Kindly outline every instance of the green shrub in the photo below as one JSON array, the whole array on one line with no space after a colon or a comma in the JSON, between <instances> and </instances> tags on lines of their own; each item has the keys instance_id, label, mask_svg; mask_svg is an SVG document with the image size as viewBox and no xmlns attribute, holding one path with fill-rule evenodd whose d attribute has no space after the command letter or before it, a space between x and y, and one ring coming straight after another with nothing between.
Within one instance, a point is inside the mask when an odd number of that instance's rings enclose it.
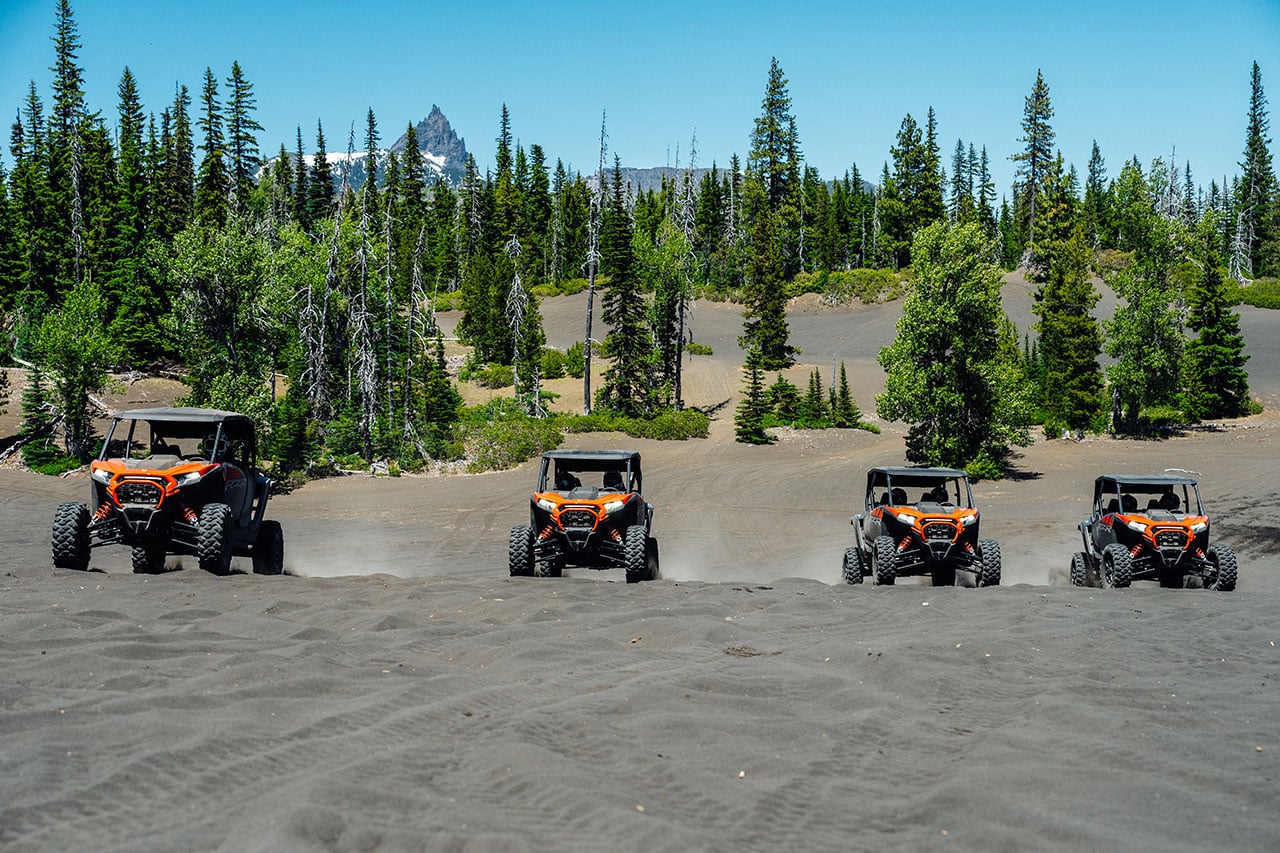
<instances>
[{"instance_id":1,"label":"green shrub","mask_svg":"<svg viewBox=\"0 0 1280 853\"><path fill-rule=\"evenodd\" d=\"M686 355L701 355L708 356L713 355L713 349L708 345L692 341L685 343L683 350Z\"/></svg>"},{"instance_id":2,"label":"green shrub","mask_svg":"<svg viewBox=\"0 0 1280 853\"><path fill-rule=\"evenodd\" d=\"M1280 309L1280 278L1260 278L1253 281L1248 285L1239 288L1240 300L1245 304L1260 308L1273 309Z\"/></svg>"},{"instance_id":3,"label":"green shrub","mask_svg":"<svg viewBox=\"0 0 1280 853\"><path fill-rule=\"evenodd\" d=\"M514 373L511 365L491 364L474 367L464 367L460 374L460 379L473 382L477 385L484 388L497 389L512 387L514 383Z\"/></svg>"},{"instance_id":4,"label":"green shrub","mask_svg":"<svg viewBox=\"0 0 1280 853\"><path fill-rule=\"evenodd\" d=\"M566 375L565 362L565 354L555 349L547 348L542 351L541 363L542 379L554 379L561 378Z\"/></svg>"},{"instance_id":5,"label":"green shrub","mask_svg":"<svg viewBox=\"0 0 1280 853\"><path fill-rule=\"evenodd\" d=\"M470 452L471 460L467 469L473 473L510 468L559 446L564 438L555 419L540 419L528 417L511 399L501 398L463 412L464 440Z\"/></svg>"},{"instance_id":6,"label":"green shrub","mask_svg":"<svg viewBox=\"0 0 1280 853\"><path fill-rule=\"evenodd\" d=\"M583 343L579 341L575 343L565 351L563 363L565 372L570 376L580 379L584 377L585 369L585 353Z\"/></svg>"},{"instance_id":7,"label":"green shrub","mask_svg":"<svg viewBox=\"0 0 1280 853\"><path fill-rule=\"evenodd\" d=\"M636 438L647 438L657 440L682 440L705 437L709 429L709 417L697 409L686 409L679 411L668 409L648 419L627 417L599 409L590 415L562 415L563 428L570 433L609 432L620 432Z\"/></svg>"},{"instance_id":8,"label":"green shrub","mask_svg":"<svg viewBox=\"0 0 1280 853\"><path fill-rule=\"evenodd\" d=\"M789 287L789 295L796 296L806 293L821 293L825 301L835 304L849 304L855 299L865 304L896 300L904 293L906 287L904 276L898 272L880 269L855 269L853 270L798 274Z\"/></svg>"}]
</instances>

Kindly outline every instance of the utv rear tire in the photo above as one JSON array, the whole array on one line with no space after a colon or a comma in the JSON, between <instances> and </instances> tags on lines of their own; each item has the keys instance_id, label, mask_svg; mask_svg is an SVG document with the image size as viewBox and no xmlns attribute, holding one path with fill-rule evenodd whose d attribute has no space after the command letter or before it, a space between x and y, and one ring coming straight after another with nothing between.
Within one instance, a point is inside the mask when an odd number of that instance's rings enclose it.
<instances>
[{"instance_id":1,"label":"utv rear tire","mask_svg":"<svg viewBox=\"0 0 1280 853\"><path fill-rule=\"evenodd\" d=\"M1106 585L1115 588L1127 588L1131 585L1132 575L1132 557L1129 552L1124 546L1117 543L1113 543L1106 546L1102 554L1102 568L1101 573Z\"/></svg>"},{"instance_id":2,"label":"utv rear tire","mask_svg":"<svg viewBox=\"0 0 1280 853\"><path fill-rule=\"evenodd\" d=\"M269 575L279 575L283 573L284 563L284 539L281 525L276 520L262 521L252 552L252 565L254 574Z\"/></svg>"},{"instance_id":3,"label":"utv rear tire","mask_svg":"<svg viewBox=\"0 0 1280 853\"><path fill-rule=\"evenodd\" d=\"M864 576L863 567L863 554L857 547L852 547L845 550L842 566L842 580L847 584L862 584Z\"/></svg>"},{"instance_id":4,"label":"utv rear tire","mask_svg":"<svg viewBox=\"0 0 1280 853\"><path fill-rule=\"evenodd\" d=\"M136 574L158 574L164 571L166 554L163 550L147 548L143 546L133 546L131 555L132 571Z\"/></svg>"},{"instance_id":5,"label":"utv rear tire","mask_svg":"<svg viewBox=\"0 0 1280 853\"><path fill-rule=\"evenodd\" d=\"M984 539L979 541L982 565L979 585L983 587L999 586L1001 582L1002 568L1002 563L1000 547L997 541L992 539Z\"/></svg>"},{"instance_id":6,"label":"utv rear tire","mask_svg":"<svg viewBox=\"0 0 1280 853\"><path fill-rule=\"evenodd\" d=\"M644 525L633 525L627 528L624 543L624 551L626 582L633 583L648 580L647 542L649 537Z\"/></svg>"},{"instance_id":7,"label":"utv rear tire","mask_svg":"<svg viewBox=\"0 0 1280 853\"><path fill-rule=\"evenodd\" d=\"M206 505L199 515L198 524L197 551L198 562L201 569L216 575L225 575L229 573L232 555L231 541L232 527L232 512L228 505L220 503L211 503Z\"/></svg>"},{"instance_id":8,"label":"utv rear tire","mask_svg":"<svg viewBox=\"0 0 1280 853\"><path fill-rule=\"evenodd\" d=\"M1072 557L1070 569L1070 581L1073 586L1083 587L1087 585L1088 573L1088 564L1086 556L1083 552L1075 552Z\"/></svg>"},{"instance_id":9,"label":"utv rear tire","mask_svg":"<svg viewBox=\"0 0 1280 853\"><path fill-rule=\"evenodd\" d=\"M896 545L891 537L881 536L875 540L875 549L873 555L873 564L874 584L879 585L895 585L896 577L896 562L897 552Z\"/></svg>"},{"instance_id":10,"label":"utv rear tire","mask_svg":"<svg viewBox=\"0 0 1280 853\"><path fill-rule=\"evenodd\" d=\"M60 504L56 512L52 528L51 543L53 562L55 567L81 571L87 571L89 565L90 539L88 531L89 515L87 507L83 504L69 502Z\"/></svg>"},{"instance_id":11,"label":"utv rear tire","mask_svg":"<svg viewBox=\"0 0 1280 853\"><path fill-rule=\"evenodd\" d=\"M533 531L531 527L525 525L513 527L510 534L509 543L509 573L511 577L529 577L534 575Z\"/></svg>"},{"instance_id":12,"label":"utv rear tire","mask_svg":"<svg viewBox=\"0 0 1280 853\"><path fill-rule=\"evenodd\" d=\"M660 575L659 552L657 539L650 537L647 540L646 551L647 573L647 580L653 581L659 579Z\"/></svg>"},{"instance_id":13,"label":"utv rear tire","mask_svg":"<svg viewBox=\"0 0 1280 853\"><path fill-rule=\"evenodd\" d=\"M1217 566L1217 576L1205 586L1216 591L1227 592L1235 590L1237 581L1238 569L1237 560L1233 550L1225 545L1214 545L1209 548L1206 555L1210 561Z\"/></svg>"}]
</instances>

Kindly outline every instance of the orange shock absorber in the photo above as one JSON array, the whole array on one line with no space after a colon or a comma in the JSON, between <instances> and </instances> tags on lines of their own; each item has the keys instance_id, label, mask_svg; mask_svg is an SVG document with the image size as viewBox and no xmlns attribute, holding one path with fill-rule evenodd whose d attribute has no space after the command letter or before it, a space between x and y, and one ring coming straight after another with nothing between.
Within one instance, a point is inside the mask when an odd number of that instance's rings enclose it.
<instances>
[{"instance_id":1,"label":"orange shock absorber","mask_svg":"<svg viewBox=\"0 0 1280 853\"><path fill-rule=\"evenodd\" d=\"M553 534L553 525L546 525L539 533L538 536L539 541L545 541Z\"/></svg>"},{"instance_id":2,"label":"orange shock absorber","mask_svg":"<svg viewBox=\"0 0 1280 853\"><path fill-rule=\"evenodd\" d=\"M904 551L908 549L911 543L911 536L904 536L898 544L897 549L900 551Z\"/></svg>"},{"instance_id":3,"label":"orange shock absorber","mask_svg":"<svg viewBox=\"0 0 1280 853\"><path fill-rule=\"evenodd\" d=\"M1140 557L1142 550L1142 544L1138 543L1131 547L1130 552L1131 556L1135 558Z\"/></svg>"},{"instance_id":4,"label":"orange shock absorber","mask_svg":"<svg viewBox=\"0 0 1280 853\"><path fill-rule=\"evenodd\" d=\"M94 516L96 520L103 520L110 514L111 508L110 502L103 502L99 508L95 512Z\"/></svg>"},{"instance_id":5,"label":"orange shock absorber","mask_svg":"<svg viewBox=\"0 0 1280 853\"><path fill-rule=\"evenodd\" d=\"M614 542L622 543L622 536L616 528L610 528L610 535Z\"/></svg>"},{"instance_id":6,"label":"orange shock absorber","mask_svg":"<svg viewBox=\"0 0 1280 853\"><path fill-rule=\"evenodd\" d=\"M183 516L187 522L194 524L198 522L198 517L194 511L183 503L182 508Z\"/></svg>"}]
</instances>

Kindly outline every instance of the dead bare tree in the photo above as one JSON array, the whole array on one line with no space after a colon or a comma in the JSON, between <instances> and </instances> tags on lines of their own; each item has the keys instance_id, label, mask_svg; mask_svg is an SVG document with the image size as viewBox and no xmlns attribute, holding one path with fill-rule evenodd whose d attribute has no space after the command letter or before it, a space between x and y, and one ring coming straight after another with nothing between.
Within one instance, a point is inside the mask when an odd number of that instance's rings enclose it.
<instances>
[{"instance_id":1,"label":"dead bare tree","mask_svg":"<svg viewBox=\"0 0 1280 853\"><path fill-rule=\"evenodd\" d=\"M588 416L591 412L591 362L593 309L595 290L595 279L600 259L600 249L599 245L604 194L606 143L607 138L606 123L607 112L602 112L602 119L599 149L599 159L596 177L596 186L591 198L588 235L588 253L586 262L588 266L588 289L584 346L584 414Z\"/></svg>"},{"instance_id":2,"label":"dead bare tree","mask_svg":"<svg viewBox=\"0 0 1280 853\"><path fill-rule=\"evenodd\" d=\"M372 460L372 434L378 406L377 367L370 312L368 308L369 238L370 223L366 194L362 193L358 226L359 240L356 251L357 289L353 299L349 299L350 311L349 319L353 347L354 369L359 401L359 416L358 427L364 457L367 462ZM352 162L354 143L354 123L348 143L348 165ZM347 170L343 171L343 186L347 187Z\"/></svg>"}]
</instances>

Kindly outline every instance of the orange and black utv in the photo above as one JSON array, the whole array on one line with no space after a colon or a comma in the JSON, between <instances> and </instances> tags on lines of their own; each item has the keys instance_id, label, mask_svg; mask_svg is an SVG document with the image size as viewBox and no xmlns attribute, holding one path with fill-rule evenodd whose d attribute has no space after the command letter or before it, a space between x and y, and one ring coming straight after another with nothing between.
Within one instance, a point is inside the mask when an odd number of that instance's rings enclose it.
<instances>
[{"instance_id":1,"label":"orange and black utv","mask_svg":"<svg viewBox=\"0 0 1280 853\"><path fill-rule=\"evenodd\" d=\"M640 454L634 451L558 450L543 453L537 487L531 499L530 524L513 527L509 539L509 571L511 576L560 577L566 565L599 569L623 568L628 583L657 579L659 571L657 542L651 535L653 507L643 499Z\"/></svg>"},{"instance_id":2,"label":"orange and black utv","mask_svg":"<svg viewBox=\"0 0 1280 853\"><path fill-rule=\"evenodd\" d=\"M994 539L979 539L979 511L975 508L967 475L962 471L943 467L875 467L868 472L864 511L850 520L855 529L855 545L845 551L841 577L848 584L860 584L868 574L878 585L893 585L899 576L929 575L932 585L996 586L1001 582L1001 559L999 545Z\"/></svg>"},{"instance_id":3,"label":"orange and black utv","mask_svg":"<svg viewBox=\"0 0 1280 853\"><path fill-rule=\"evenodd\" d=\"M251 557L255 574L279 574L283 571L284 543L280 523L264 519L272 483L256 466L256 436L252 420L245 415L217 410L167 407L125 411L114 415L100 454L90 467L91 503L63 503L57 509L52 529L52 553L55 566L83 571L89 568L91 548L115 543L131 547L133 571L151 573L163 571L167 554L194 555L202 569L221 575L229 572L233 555Z\"/></svg>"},{"instance_id":4,"label":"orange and black utv","mask_svg":"<svg viewBox=\"0 0 1280 853\"><path fill-rule=\"evenodd\" d=\"M1237 560L1232 548L1222 544L1209 545L1210 521L1203 508L1195 478L1179 474L1150 475L1103 475L1096 478L1091 515L1079 524L1084 550L1073 554L1070 569L1071 584L1078 586L1128 587L1133 580L1156 580L1164 587L1178 588L1191 587L1228 591L1234 590L1237 582Z\"/></svg>"}]
</instances>

